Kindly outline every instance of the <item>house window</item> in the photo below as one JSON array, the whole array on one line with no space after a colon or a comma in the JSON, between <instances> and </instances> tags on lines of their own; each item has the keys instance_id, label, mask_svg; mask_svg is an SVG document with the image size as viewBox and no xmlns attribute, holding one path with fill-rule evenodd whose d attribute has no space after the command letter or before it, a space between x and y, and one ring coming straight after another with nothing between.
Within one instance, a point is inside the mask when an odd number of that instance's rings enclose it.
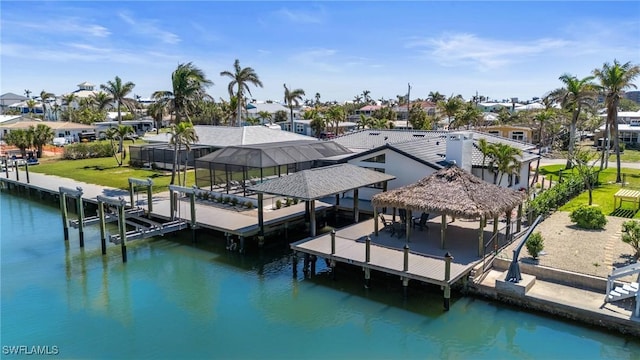
<instances>
[{"instance_id":1,"label":"house window","mask_svg":"<svg viewBox=\"0 0 640 360\"><path fill-rule=\"evenodd\" d=\"M524 141L524 132L522 131L513 131L511 134L511 139L520 141Z\"/></svg>"},{"instance_id":2,"label":"house window","mask_svg":"<svg viewBox=\"0 0 640 360\"><path fill-rule=\"evenodd\" d=\"M296 124L296 133L304 133L304 124Z\"/></svg>"},{"instance_id":3,"label":"house window","mask_svg":"<svg viewBox=\"0 0 640 360\"><path fill-rule=\"evenodd\" d=\"M362 162L368 162L381 163L385 163L386 161L386 154L383 153L373 157L366 159L362 160ZM384 172L383 170L382 172Z\"/></svg>"},{"instance_id":4,"label":"house window","mask_svg":"<svg viewBox=\"0 0 640 360\"><path fill-rule=\"evenodd\" d=\"M488 132L490 135L501 136L501 135L500 131L496 130L489 130Z\"/></svg>"}]
</instances>

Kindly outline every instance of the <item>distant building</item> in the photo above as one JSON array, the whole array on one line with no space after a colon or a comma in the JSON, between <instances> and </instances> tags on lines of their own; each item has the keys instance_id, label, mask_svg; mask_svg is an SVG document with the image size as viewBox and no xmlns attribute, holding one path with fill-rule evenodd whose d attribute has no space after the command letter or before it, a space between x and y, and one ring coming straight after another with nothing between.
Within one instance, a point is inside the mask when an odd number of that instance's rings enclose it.
<instances>
[{"instance_id":1,"label":"distant building","mask_svg":"<svg viewBox=\"0 0 640 360\"><path fill-rule=\"evenodd\" d=\"M537 139L538 135L531 127L522 126L506 125L494 125L492 126L488 126L477 130L493 135L509 139L533 144L537 143L540 139Z\"/></svg>"},{"instance_id":2,"label":"distant building","mask_svg":"<svg viewBox=\"0 0 640 360\"><path fill-rule=\"evenodd\" d=\"M629 92L625 92L624 97L625 98L633 101L639 104L640 104L640 91L627 91Z\"/></svg>"},{"instance_id":3,"label":"distant building","mask_svg":"<svg viewBox=\"0 0 640 360\"><path fill-rule=\"evenodd\" d=\"M26 101L28 98L24 96L9 92L4 94L0 95L0 114L4 114L7 109L12 105Z\"/></svg>"}]
</instances>

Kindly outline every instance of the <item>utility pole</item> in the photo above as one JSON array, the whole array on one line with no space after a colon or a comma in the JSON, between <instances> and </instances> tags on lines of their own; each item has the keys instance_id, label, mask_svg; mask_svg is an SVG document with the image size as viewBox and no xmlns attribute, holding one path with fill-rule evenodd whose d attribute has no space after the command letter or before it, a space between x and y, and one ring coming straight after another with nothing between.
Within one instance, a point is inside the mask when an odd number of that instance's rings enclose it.
<instances>
[{"instance_id":1,"label":"utility pole","mask_svg":"<svg viewBox=\"0 0 640 360\"><path fill-rule=\"evenodd\" d=\"M410 93L411 87L410 83L408 83L408 87L407 102L407 122L409 121L410 107Z\"/></svg>"}]
</instances>

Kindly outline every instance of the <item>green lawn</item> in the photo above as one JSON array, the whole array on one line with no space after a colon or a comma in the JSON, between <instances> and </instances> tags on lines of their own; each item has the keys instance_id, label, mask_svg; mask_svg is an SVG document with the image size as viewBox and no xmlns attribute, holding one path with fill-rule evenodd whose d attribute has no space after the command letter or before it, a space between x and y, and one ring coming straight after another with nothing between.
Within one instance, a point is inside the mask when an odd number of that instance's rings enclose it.
<instances>
[{"instance_id":1,"label":"green lawn","mask_svg":"<svg viewBox=\"0 0 640 360\"><path fill-rule=\"evenodd\" d=\"M621 189L621 185L615 183L616 177L616 168L609 168L602 171L599 178L601 185L594 189L592 193L593 200L593 204L599 206L605 215L611 215L622 214L626 217L633 214L633 218L640 219L640 211L633 210L633 204L625 202L619 210L614 209L614 194ZM628 184L625 188L640 190L640 170L623 168L621 173L626 174L625 180ZM560 208L561 211L572 211L583 205L588 205L588 191L585 191ZM564 177L573 170L564 170L564 165L548 165L540 168L540 173L548 177L551 175L556 181L561 171Z\"/></svg>"},{"instance_id":2,"label":"green lawn","mask_svg":"<svg viewBox=\"0 0 640 360\"><path fill-rule=\"evenodd\" d=\"M53 175L70 178L78 181L110 187L128 190L128 178L132 177L142 179L151 178L154 184L153 189L153 193L167 191L171 178L171 172L132 168L125 164L120 168L113 157L108 158L103 158L76 160L64 160L48 158L41 159L40 165L28 167L31 172ZM188 186L195 184L194 172L190 170L187 174L187 182Z\"/></svg>"},{"instance_id":3,"label":"green lawn","mask_svg":"<svg viewBox=\"0 0 640 360\"><path fill-rule=\"evenodd\" d=\"M622 162L640 162L640 151L636 150L627 149L623 151L620 157ZM590 145L582 145L581 148L583 149L587 149L593 152L596 152L596 148ZM609 161L614 163L616 160L616 155L613 150L610 154ZM597 151L599 155L602 151Z\"/></svg>"}]
</instances>

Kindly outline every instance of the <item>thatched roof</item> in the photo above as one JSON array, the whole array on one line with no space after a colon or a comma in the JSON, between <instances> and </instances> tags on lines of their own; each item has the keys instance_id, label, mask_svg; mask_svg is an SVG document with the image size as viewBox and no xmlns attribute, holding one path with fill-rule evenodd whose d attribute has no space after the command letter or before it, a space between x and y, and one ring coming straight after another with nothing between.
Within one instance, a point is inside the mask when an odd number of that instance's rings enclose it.
<instances>
[{"instance_id":1,"label":"thatched roof","mask_svg":"<svg viewBox=\"0 0 640 360\"><path fill-rule=\"evenodd\" d=\"M316 168L305 170L281 177L272 179L260 184L249 187L249 189L256 192L297 198L303 200L314 200L347 191L375 184L381 182L393 180L395 176L387 174L345 163L341 164Z\"/></svg>"},{"instance_id":2,"label":"thatched roof","mask_svg":"<svg viewBox=\"0 0 640 360\"><path fill-rule=\"evenodd\" d=\"M475 219L481 216L495 217L513 209L523 202L524 198L523 194L514 190L500 187L482 180L456 166L452 166L437 171L415 183L386 192L374 195L372 199L373 205L377 207L392 207L425 212L443 214L466 219Z\"/></svg>"}]
</instances>

